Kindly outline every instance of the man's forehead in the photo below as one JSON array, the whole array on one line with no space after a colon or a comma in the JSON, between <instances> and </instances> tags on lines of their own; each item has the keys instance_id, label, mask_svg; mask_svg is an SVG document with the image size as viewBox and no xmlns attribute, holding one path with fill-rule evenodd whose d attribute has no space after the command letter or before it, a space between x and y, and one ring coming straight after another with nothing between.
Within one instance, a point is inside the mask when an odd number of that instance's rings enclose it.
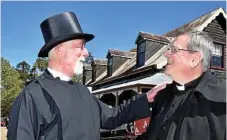
<instances>
[{"instance_id":1,"label":"man's forehead","mask_svg":"<svg viewBox=\"0 0 227 140\"><path fill-rule=\"evenodd\" d=\"M86 45L86 43L84 39L73 39L75 40L71 40L63 42L62 44L70 47L75 46L73 47L77 46Z\"/></svg>"},{"instance_id":2,"label":"man's forehead","mask_svg":"<svg viewBox=\"0 0 227 140\"><path fill-rule=\"evenodd\" d=\"M73 43L80 44L85 44L86 43L84 39L75 39L70 41Z\"/></svg>"},{"instance_id":3,"label":"man's forehead","mask_svg":"<svg viewBox=\"0 0 227 140\"><path fill-rule=\"evenodd\" d=\"M170 44L170 46L175 48L176 47L180 47L181 45L181 44L177 38L175 38Z\"/></svg>"},{"instance_id":4,"label":"man's forehead","mask_svg":"<svg viewBox=\"0 0 227 140\"><path fill-rule=\"evenodd\" d=\"M190 38L186 35L181 35L177 37L176 37L171 44L174 46L183 47L184 46L188 46L186 45L189 39Z\"/></svg>"},{"instance_id":5,"label":"man's forehead","mask_svg":"<svg viewBox=\"0 0 227 140\"><path fill-rule=\"evenodd\" d=\"M181 44L176 41L175 40L172 44L172 47L182 48Z\"/></svg>"}]
</instances>

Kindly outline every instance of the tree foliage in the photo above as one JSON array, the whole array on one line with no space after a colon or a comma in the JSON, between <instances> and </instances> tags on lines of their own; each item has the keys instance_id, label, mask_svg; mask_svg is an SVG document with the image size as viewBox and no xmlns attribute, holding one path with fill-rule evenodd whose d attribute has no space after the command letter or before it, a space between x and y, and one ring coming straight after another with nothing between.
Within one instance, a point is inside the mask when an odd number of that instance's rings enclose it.
<instances>
[{"instance_id":1,"label":"tree foliage","mask_svg":"<svg viewBox=\"0 0 227 140\"><path fill-rule=\"evenodd\" d=\"M18 63L16 67L16 69L20 74L20 78L25 82L29 80L30 76L29 72L30 74L30 65L25 61L21 61L23 62Z\"/></svg>"},{"instance_id":2,"label":"tree foliage","mask_svg":"<svg viewBox=\"0 0 227 140\"><path fill-rule=\"evenodd\" d=\"M20 78L20 73L11 67L10 62L5 59L2 56L1 59L1 95L1 116L8 116L9 111L11 108L13 102L18 94L20 93L23 86L23 82Z\"/></svg>"},{"instance_id":3,"label":"tree foliage","mask_svg":"<svg viewBox=\"0 0 227 140\"><path fill-rule=\"evenodd\" d=\"M81 74L79 75L75 75L72 79L72 81L80 83L84 83L83 82L82 80L83 80L82 77L83 79L83 75Z\"/></svg>"},{"instance_id":4,"label":"tree foliage","mask_svg":"<svg viewBox=\"0 0 227 140\"><path fill-rule=\"evenodd\" d=\"M48 63L48 59L46 58L40 58L36 59L36 61L34 65L34 68L37 69L38 69L38 74L44 72L44 71L47 67Z\"/></svg>"},{"instance_id":5,"label":"tree foliage","mask_svg":"<svg viewBox=\"0 0 227 140\"><path fill-rule=\"evenodd\" d=\"M29 80L33 80L38 77L38 75L37 68L35 68L34 66L30 69L29 76Z\"/></svg>"},{"instance_id":6,"label":"tree foliage","mask_svg":"<svg viewBox=\"0 0 227 140\"><path fill-rule=\"evenodd\" d=\"M23 62L18 63L16 67L16 69L24 73L29 73L30 67L30 65L25 61L21 61Z\"/></svg>"}]
</instances>

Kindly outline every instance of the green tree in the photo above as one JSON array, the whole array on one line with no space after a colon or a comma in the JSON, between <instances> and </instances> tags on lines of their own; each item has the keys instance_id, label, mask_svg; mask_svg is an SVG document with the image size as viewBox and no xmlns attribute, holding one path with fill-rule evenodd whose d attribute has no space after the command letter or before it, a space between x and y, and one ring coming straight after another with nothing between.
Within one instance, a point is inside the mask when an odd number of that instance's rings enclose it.
<instances>
[{"instance_id":1,"label":"green tree","mask_svg":"<svg viewBox=\"0 0 227 140\"><path fill-rule=\"evenodd\" d=\"M21 61L23 62L18 63L16 67L16 69L20 74L20 78L25 82L29 80L30 74L29 76L30 72L30 65L25 61Z\"/></svg>"},{"instance_id":2,"label":"green tree","mask_svg":"<svg viewBox=\"0 0 227 140\"><path fill-rule=\"evenodd\" d=\"M48 58L37 58L35 64L34 62L34 67L33 65L34 69L38 69L38 73L37 71L38 75L44 72L45 68L46 69L48 65Z\"/></svg>"},{"instance_id":3,"label":"green tree","mask_svg":"<svg viewBox=\"0 0 227 140\"><path fill-rule=\"evenodd\" d=\"M81 74L79 75L75 75L72 79L72 81L80 83L84 83L83 82L82 80L83 80L82 77L83 79L83 75Z\"/></svg>"},{"instance_id":4,"label":"green tree","mask_svg":"<svg viewBox=\"0 0 227 140\"><path fill-rule=\"evenodd\" d=\"M18 63L16 67L16 69L24 73L29 73L30 67L30 65L25 61L21 61L23 62Z\"/></svg>"},{"instance_id":5,"label":"green tree","mask_svg":"<svg viewBox=\"0 0 227 140\"><path fill-rule=\"evenodd\" d=\"M36 68L33 66L30 70L29 79L30 81L33 80L38 77L37 68Z\"/></svg>"},{"instance_id":6,"label":"green tree","mask_svg":"<svg viewBox=\"0 0 227 140\"><path fill-rule=\"evenodd\" d=\"M20 93L23 86L23 83L21 79L20 80L20 76L19 72L12 68L9 62L10 61L8 61L2 57L1 58L1 94L1 116L8 116L8 114L11 108L13 102L18 94Z\"/></svg>"}]
</instances>

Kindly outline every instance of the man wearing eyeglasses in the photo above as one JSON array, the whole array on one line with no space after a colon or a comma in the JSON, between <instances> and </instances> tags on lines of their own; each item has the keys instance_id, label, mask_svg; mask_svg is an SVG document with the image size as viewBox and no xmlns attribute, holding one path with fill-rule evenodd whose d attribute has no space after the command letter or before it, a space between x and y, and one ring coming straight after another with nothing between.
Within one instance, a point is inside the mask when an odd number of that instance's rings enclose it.
<instances>
[{"instance_id":1,"label":"man wearing eyeglasses","mask_svg":"<svg viewBox=\"0 0 227 140\"><path fill-rule=\"evenodd\" d=\"M169 85L163 90L161 90L154 100L152 111L151 122L147 132L149 140L225 140L226 124L226 82L219 79L209 69L212 52L214 45L212 39L204 32L193 31L191 32L186 32L178 36L170 43L168 51L163 55L167 58L168 62L166 66L165 73L173 79L173 83Z\"/></svg>"}]
</instances>

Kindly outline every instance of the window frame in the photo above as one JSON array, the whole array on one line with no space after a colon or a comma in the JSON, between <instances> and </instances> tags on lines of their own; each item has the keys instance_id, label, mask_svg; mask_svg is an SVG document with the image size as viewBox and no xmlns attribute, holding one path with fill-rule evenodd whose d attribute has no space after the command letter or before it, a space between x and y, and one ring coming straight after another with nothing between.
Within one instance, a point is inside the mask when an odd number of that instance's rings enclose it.
<instances>
[{"instance_id":1,"label":"window frame","mask_svg":"<svg viewBox=\"0 0 227 140\"><path fill-rule=\"evenodd\" d=\"M108 69L107 70L108 76L111 76L112 75L112 71L113 61L113 57L112 56L108 58L108 64L107 62Z\"/></svg>"},{"instance_id":2,"label":"window frame","mask_svg":"<svg viewBox=\"0 0 227 140\"><path fill-rule=\"evenodd\" d=\"M213 41L215 42L213 42L215 46L217 44L222 46L221 50L221 54L222 60L221 58L222 62L221 61L222 65L223 66L218 66L212 65L212 60L214 55L212 52L212 57L210 61L210 68L220 70L225 70L225 59L226 55L225 57L226 50L225 52L226 44L222 42Z\"/></svg>"},{"instance_id":3,"label":"window frame","mask_svg":"<svg viewBox=\"0 0 227 140\"><path fill-rule=\"evenodd\" d=\"M138 44L137 51L137 67L140 67L144 65L145 63L145 59L146 45L146 41L142 41Z\"/></svg>"}]
</instances>

